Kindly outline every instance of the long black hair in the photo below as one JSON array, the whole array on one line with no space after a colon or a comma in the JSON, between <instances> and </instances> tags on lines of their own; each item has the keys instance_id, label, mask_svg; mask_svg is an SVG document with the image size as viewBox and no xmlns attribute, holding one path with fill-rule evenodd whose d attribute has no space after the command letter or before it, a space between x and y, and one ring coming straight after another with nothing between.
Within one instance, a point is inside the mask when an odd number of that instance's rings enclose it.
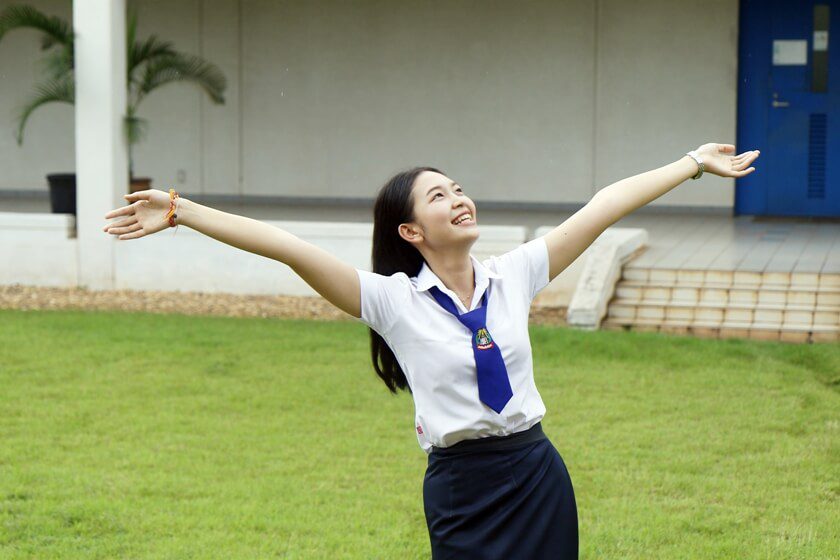
<instances>
[{"instance_id":1,"label":"long black hair","mask_svg":"<svg viewBox=\"0 0 840 560\"><path fill-rule=\"evenodd\" d=\"M418 275L424 261L420 252L397 233L400 224L414 221L414 204L412 194L412 187L418 175L426 170L446 175L436 168L424 166L409 169L398 173L388 180L380 190L375 201L372 252L372 272L388 276L401 271L410 277ZM371 356L374 369L392 393L396 394L398 389L411 391L405 376L392 351L378 333L369 328L371 340Z\"/></svg>"}]
</instances>

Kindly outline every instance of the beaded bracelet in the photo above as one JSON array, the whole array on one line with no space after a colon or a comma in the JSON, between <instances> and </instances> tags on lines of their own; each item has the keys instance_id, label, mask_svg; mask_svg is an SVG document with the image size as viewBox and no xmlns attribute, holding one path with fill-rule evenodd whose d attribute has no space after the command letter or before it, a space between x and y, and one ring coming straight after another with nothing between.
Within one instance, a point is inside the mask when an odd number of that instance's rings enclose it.
<instances>
[{"instance_id":1,"label":"beaded bracelet","mask_svg":"<svg viewBox=\"0 0 840 560\"><path fill-rule=\"evenodd\" d=\"M166 218L171 228L177 225L175 221L177 217L177 212L176 199L180 199L180 195L176 192L174 188L169 188L170 200L170 208L166 216Z\"/></svg>"}]
</instances>

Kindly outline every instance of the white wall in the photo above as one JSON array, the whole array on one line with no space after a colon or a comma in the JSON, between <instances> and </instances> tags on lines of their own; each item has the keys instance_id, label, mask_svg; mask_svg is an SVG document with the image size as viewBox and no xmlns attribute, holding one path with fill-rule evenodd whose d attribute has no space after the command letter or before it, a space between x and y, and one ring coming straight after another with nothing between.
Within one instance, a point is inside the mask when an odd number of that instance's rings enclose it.
<instances>
[{"instance_id":1,"label":"white wall","mask_svg":"<svg viewBox=\"0 0 840 560\"><path fill-rule=\"evenodd\" d=\"M133 240L114 240L114 289L304 296L319 296L289 265L224 244L186 227L178 227L151 236ZM0 285L15 285L74 288L83 284L78 261L78 240L74 235L76 224L73 215L59 214L0 212L0 263L14 263L14 266L0 266ZM325 250L358 269L371 270L371 258L373 223L357 223L282 221L265 221ZM572 298L586 262L593 251L594 243L541 291L534 300L535 306L566 307ZM480 260L509 251L529 240L525 227L482 225L480 237L470 252ZM556 226L540 226L534 236L542 236ZM607 232L629 230L611 227Z\"/></svg>"},{"instance_id":2,"label":"white wall","mask_svg":"<svg viewBox=\"0 0 840 560\"><path fill-rule=\"evenodd\" d=\"M139 38L155 33L186 53L201 54L219 66L228 77L227 104L218 107L193 85L165 85L142 103L139 116L150 119L150 137L136 149L135 174L152 176L156 188L176 187L183 193L372 198L391 173L415 164L434 164L459 181L474 200L537 203L581 203L612 182L671 162L707 141L735 142L738 1L734 0L683 1L553 0L510 2L346 1L129 0L139 13ZM12 139L12 109L35 84L38 35L31 31L15 31L0 44L0 190L46 190L45 173L73 170L73 112L69 106L44 107L33 113L22 149ZM733 207L734 180L706 175L701 188L686 183L651 204ZM70 18L70 0L31 1L48 13ZM13 2L0 0L0 9Z\"/></svg>"},{"instance_id":3,"label":"white wall","mask_svg":"<svg viewBox=\"0 0 840 560\"><path fill-rule=\"evenodd\" d=\"M78 283L78 244L75 235L75 217L70 214L48 214L0 212L0 284L7 285L16 284L51 287L76 287Z\"/></svg>"},{"instance_id":4,"label":"white wall","mask_svg":"<svg viewBox=\"0 0 840 560\"><path fill-rule=\"evenodd\" d=\"M115 289L294 295L318 296L316 292L286 264L227 245L186 227L177 227L154 235L132 240L113 240ZM54 287L75 287L79 285L78 240L74 237L75 219L70 214L57 214L0 212L0 263L13 263L13 266L0 266L0 285L17 284ZM337 256L355 268L370 270L373 223L265 221ZM471 253L481 260L510 251L526 241L526 228L518 226L485 226Z\"/></svg>"}]
</instances>

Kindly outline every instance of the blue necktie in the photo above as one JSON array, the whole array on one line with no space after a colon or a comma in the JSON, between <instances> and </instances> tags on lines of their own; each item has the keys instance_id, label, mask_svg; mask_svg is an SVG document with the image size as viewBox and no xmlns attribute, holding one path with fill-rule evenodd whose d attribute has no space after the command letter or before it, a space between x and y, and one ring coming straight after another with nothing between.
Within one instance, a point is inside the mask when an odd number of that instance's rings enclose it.
<instances>
[{"instance_id":1,"label":"blue necktie","mask_svg":"<svg viewBox=\"0 0 840 560\"><path fill-rule=\"evenodd\" d=\"M456 317L472 334L472 345L476 365L479 399L499 414L513 395L504 361L500 350L491 337L486 325L487 299L487 290L483 293L481 306L464 314L460 314L453 301L436 286L432 286L430 290L431 294L440 305Z\"/></svg>"}]
</instances>

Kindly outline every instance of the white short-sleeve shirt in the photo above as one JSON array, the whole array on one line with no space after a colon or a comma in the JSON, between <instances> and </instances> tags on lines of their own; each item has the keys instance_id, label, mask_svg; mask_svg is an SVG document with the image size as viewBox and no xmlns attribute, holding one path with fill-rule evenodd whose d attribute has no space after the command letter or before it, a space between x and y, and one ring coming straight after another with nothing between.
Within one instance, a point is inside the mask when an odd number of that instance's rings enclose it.
<instances>
[{"instance_id":1,"label":"white short-sleeve shirt","mask_svg":"<svg viewBox=\"0 0 840 560\"><path fill-rule=\"evenodd\" d=\"M462 440L509 434L526 430L542 419L546 409L534 382L532 354L528 329L529 307L536 294L549 283L548 253L544 238L538 237L500 256L493 256L481 262L470 254L474 267L475 291L468 311L453 291L449 290L425 262L416 277L410 277L401 272L388 276L357 269L361 287L361 321L382 336L393 352L405 375L412 392L415 406L415 429L420 446L428 454L435 447L448 447ZM479 399L475 361L470 330L436 302L428 289L434 285L453 300L461 314L476 309L487 289L487 326L504 359L513 395L501 412L497 413Z\"/></svg>"}]
</instances>

